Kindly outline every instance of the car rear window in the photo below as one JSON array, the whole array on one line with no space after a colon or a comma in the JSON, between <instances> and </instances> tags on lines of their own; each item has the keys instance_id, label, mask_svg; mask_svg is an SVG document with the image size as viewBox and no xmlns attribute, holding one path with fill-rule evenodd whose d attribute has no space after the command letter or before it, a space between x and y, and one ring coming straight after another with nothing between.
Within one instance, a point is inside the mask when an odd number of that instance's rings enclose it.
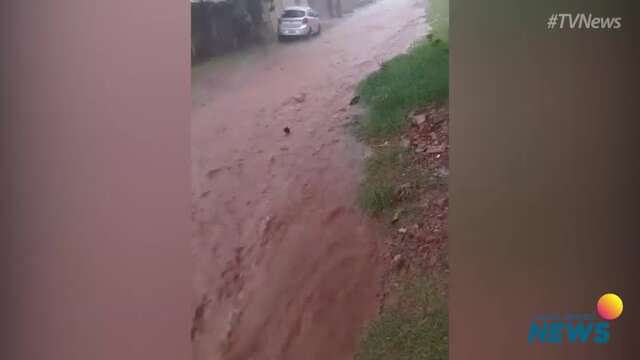
<instances>
[{"instance_id":1,"label":"car rear window","mask_svg":"<svg viewBox=\"0 0 640 360\"><path fill-rule=\"evenodd\" d=\"M300 18L305 16L305 12L301 10L285 10L282 17L285 18Z\"/></svg>"}]
</instances>

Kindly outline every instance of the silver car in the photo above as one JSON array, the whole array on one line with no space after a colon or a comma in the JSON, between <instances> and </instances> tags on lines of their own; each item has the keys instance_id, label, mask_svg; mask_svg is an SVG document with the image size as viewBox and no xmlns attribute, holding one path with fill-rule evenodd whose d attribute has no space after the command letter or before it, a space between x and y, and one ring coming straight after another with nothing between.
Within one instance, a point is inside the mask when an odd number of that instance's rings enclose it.
<instances>
[{"instance_id":1,"label":"silver car","mask_svg":"<svg viewBox=\"0 0 640 360\"><path fill-rule=\"evenodd\" d=\"M278 35L281 40L286 37L309 36L321 33L321 28L320 19L318 13L310 7L295 6L293 7L286 7L278 21Z\"/></svg>"}]
</instances>

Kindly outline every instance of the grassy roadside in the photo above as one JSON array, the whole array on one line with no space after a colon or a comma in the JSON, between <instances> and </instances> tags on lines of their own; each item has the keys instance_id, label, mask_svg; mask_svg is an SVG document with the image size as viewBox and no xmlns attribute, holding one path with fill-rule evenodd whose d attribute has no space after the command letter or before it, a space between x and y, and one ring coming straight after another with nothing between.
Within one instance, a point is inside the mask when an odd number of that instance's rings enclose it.
<instances>
[{"instance_id":1,"label":"grassy roadside","mask_svg":"<svg viewBox=\"0 0 640 360\"><path fill-rule=\"evenodd\" d=\"M448 42L449 20L449 0L429 0L429 11L427 15L428 21L431 28L431 34L435 37L443 40Z\"/></svg>"},{"instance_id":2,"label":"grassy roadside","mask_svg":"<svg viewBox=\"0 0 640 360\"><path fill-rule=\"evenodd\" d=\"M356 360L408 360L429 359L448 359L448 313L446 296L448 267L447 263L448 165L448 55L449 51L446 36L448 28L448 4L440 0L432 0L431 6L441 15L429 17L432 25L432 36L416 44L408 53L392 59L360 84L357 90L368 115L358 124L357 133L373 150L366 164L364 181L361 186L359 197L361 208L387 225L388 234L385 246L389 267L383 286L385 294L378 319L372 322L363 337L355 357Z\"/></svg>"},{"instance_id":3,"label":"grassy roadside","mask_svg":"<svg viewBox=\"0 0 640 360\"><path fill-rule=\"evenodd\" d=\"M379 139L387 139L403 130L406 125L406 114L412 109L431 102L442 102L448 98L448 44L440 40L429 41L425 39L417 44L406 54L400 55L383 64L380 70L369 76L359 87L359 92L363 101L369 112L369 117L362 125L359 130L359 134L368 141Z\"/></svg>"},{"instance_id":4,"label":"grassy roadside","mask_svg":"<svg viewBox=\"0 0 640 360\"><path fill-rule=\"evenodd\" d=\"M357 360L385 360L389 359L400 360L410 360L423 359L444 360L448 359L448 320L447 305L437 286L426 280L421 278L404 282L402 289L397 290L400 294L397 304L382 312L378 320L371 325L366 336L362 340L359 353L355 356Z\"/></svg>"},{"instance_id":5,"label":"grassy roadside","mask_svg":"<svg viewBox=\"0 0 640 360\"><path fill-rule=\"evenodd\" d=\"M405 133L411 121L407 117L410 111L432 104L440 105L445 104L448 98L448 44L440 40L423 40L407 54L401 55L384 64L378 72L372 74L361 83L358 90L368 112L367 116L357 129L357 135L375 149L374 155L367 161L365 179L360 194L360 204L367 211L376 216L395 205L393 184L402 181L401 177L411 178L407 173L413 174L414 182L421 169L410 166L407 161L407 155L402 146L400 136Z\"/></svg>"}]
</instances>

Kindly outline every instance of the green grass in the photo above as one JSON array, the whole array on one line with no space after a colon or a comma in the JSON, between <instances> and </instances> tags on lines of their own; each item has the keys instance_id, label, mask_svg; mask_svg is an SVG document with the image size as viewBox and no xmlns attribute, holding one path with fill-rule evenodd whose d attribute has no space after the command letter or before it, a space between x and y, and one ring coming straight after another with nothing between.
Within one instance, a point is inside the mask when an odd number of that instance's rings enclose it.
<instances>
[{"instance_id":1,"label":"green grass","mask_svg":"<svg viewBox=\"0 0 640 360\"><path fill-rule=\"evenodd\" d=\"M366 168L367 174L370 176L387 178L394 175L406 165L406 151L397 145L389 144L378 149L371 158L367 159Z\"/></svg>"},{"instance_id":2,"label":"green grass","mask_svg":"<svg viewBox=\"0 0 640 360\"><path fill-rule=\"evenodd\" d=\"M448 359L448 311L445 297L438 288L424 278L418 278L411 280L407 280L398 302L385 310L381 316L371 324L365 336L362 340L354 360L443 360Z\"/></svg>"},{"instance_id":3,"label":"green grass","mask_svg":"<svg viewBox=\"0 0 640 360\"><path fill-rule=\"evenodd\" d=\"M449 86L448 56L449 48L446 42L437 39L433 41L425 40L417 44L406 54L398 56L383 64L381 69L367 77L360 85L358 91L364 104L368 109L368 115L358 130L359 134L366 140L384 139L396 134L406 126L406 113L419 106L431 102L443 102L448 98Z\"/></svg>"},{"instance_id":4,"label":"green grass","mask_svg":"<svg viewBox=\"0 0 640 360\"><path fill-rule=\"evenodd\" d=\"M394 187L388 182L383 181L379 182L367 182L362 186L360 196L360 206L373 215L377 215L392 206L394 199Z\"/></svg>"},{"instance_id":5,"label":"green grass","mask_svg":"<svg viewBox=\"0 0 640 360\"><path fill-rule=\"evenodd\" d=\"M360 206L372 215L379 215L394 204L397 179L406 165L406 157L405 151L398 146L390 145L377 150L366 162L365 179L359 193Z\"/></svg>"},{"instance_id":6,"label":"green grass","mask_svg":"<svg viewBox=\"0 0 640 360\"><path fill-rule=\"evenodd\" d=\"M430 0L429 9L428 7L427 16L428 22L431 28L431 32L435 38L438 38L443 40L448 41L449 19L449 0Z\"/></svg>"}]
</instances>

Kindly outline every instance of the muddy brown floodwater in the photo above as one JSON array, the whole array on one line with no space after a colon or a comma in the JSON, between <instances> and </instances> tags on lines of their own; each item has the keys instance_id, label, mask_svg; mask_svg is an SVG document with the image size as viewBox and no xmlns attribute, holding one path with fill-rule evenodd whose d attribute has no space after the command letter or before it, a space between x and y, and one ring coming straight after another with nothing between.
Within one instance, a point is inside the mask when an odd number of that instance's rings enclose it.
<instances>
[{"instance_id":1,"label":"muddy brown floodwater","mask_svg":"<svg viewBox=\"0 0 640 360\"><path fill-rule=\"evenodd\" d=\"M194 226L193 254L196 260L195 288L200 306L195 324L194 353L197 360L315 360L338 360L351 358L363 329L377 311L380 271L375 226L357 209L356 198L365 149L351 137L346 126L350 120L347 108L357 83L382 62L403 51L425 31L425 3L414 0L382 0L367 6L336 22L319 36L306 40L271 45L213 61L194 68L192 77L192 134ZM289 136L282 131L286 127L291 129Z\"/></svg>"}]
</instances>

